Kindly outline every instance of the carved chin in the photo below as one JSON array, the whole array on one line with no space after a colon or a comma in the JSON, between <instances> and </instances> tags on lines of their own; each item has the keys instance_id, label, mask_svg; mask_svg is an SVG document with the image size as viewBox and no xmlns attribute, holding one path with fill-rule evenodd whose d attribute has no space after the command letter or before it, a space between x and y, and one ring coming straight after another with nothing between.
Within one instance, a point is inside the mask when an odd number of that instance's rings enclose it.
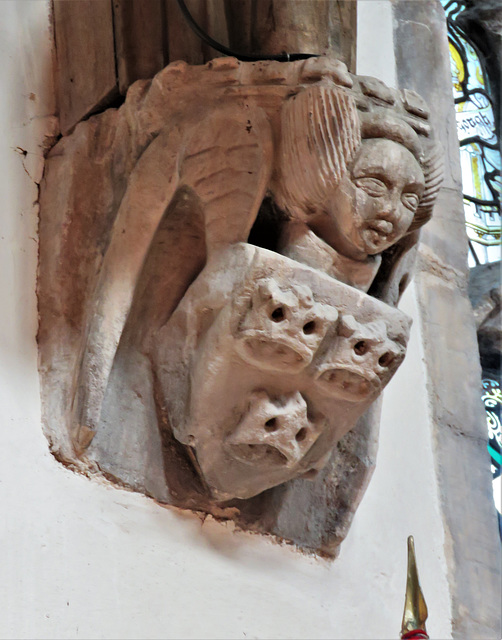
<instances>
[{"instance_id":1,"label":"carved chin","mask_svg":"<svg viewBox=\"0 0 502 640\"><path fill-rule=\"evenodd\" d=\"M317 380L317 384L326 394L350 401L354 402L366 400L371 396L376 396L380 391L381 386L378 378L368 378L355 371L344 368L328 368L321 373Z\"/></svg>"},{"instance_id":2,"label":"carved chin","mask_svg":"<svg viewBox=\"0 0 502 640\"><path fill-rule=\"evenodd\" d=\"M259 337L245 338L240 344L239 349L242 357L248 362L265 369L280 369L285 368L291 372L297 372L304 368L311 361L311 355L310 351L301 349L297 344L294 349L290 344L283 341L276 341Z\"/></svg>"}]
</instances>

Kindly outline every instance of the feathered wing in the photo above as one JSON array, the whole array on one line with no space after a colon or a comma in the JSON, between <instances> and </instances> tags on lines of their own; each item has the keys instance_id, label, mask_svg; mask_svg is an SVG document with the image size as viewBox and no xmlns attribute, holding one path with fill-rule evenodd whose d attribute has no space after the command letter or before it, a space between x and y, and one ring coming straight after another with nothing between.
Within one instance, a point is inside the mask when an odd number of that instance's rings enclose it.
<instances>
[{"instance_id":1,"label":"feathered wing","mask_svg":"<svg viewBox=\"0 0 502 640\"><path fill-rule=\"evenodd\" d=\"M181 182L195 191L204 212L208 254L218 248L237 242L246 241L263 199L270 179L273 153L270 126L265 114L261 109L251 107L245 103L217 110L194 129L183 155L181 170Z\"/></svg>"},{"instance_id":2,"label":"feathered wing","mask_svg":"<svg viewBox=\"0 0 502 640\"><path fill-rule=\"evenodd\" d=\"M90 313L81 359L81 365L75 380L71 420L73 442L78 455L88 446L99 424L102 405L114 359L133 301L142 270L159 227L179 187L196 195L197 207L205 221L205 240L208 253L233 242L246 241L264 196L271 172L272 158L272 144L269 124L263 112L243 106L214 111L194 127L175 127L161 132L144 153L131 175L128 188L119 209L108 249L104 258ZM192 267L186 269L183 287L187 288L194 276ZM183 225L178 215L176 224Z\"/></svg>"}]
</instances>

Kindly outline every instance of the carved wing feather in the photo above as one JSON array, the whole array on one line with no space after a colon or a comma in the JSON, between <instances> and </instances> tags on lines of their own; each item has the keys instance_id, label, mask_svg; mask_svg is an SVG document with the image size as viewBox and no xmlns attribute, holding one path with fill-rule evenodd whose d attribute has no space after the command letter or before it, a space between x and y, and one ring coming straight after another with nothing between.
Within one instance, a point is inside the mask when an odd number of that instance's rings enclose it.
<instances>
[{"instance_id":1,"label":"carved wing feather","mask_svg":"<svg viewBox=\"0 0 502 640\"><path fill-rule=\"evenodd\" d=\"M216 247L247 240L265 193L270 177L272 165L272 141L269 122L261 109L234 105L214 112L195 129L185 152L181 170L182 182L194 190L201 202L206 220L206 241L209 253Z\"/></svg>"}]
</instances>

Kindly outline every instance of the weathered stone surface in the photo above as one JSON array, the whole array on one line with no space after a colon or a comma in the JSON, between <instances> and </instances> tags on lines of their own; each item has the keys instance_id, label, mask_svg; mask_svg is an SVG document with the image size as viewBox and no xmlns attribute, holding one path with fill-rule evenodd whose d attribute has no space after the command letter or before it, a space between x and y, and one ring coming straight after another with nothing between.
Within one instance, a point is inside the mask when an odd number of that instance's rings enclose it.
<instances>
[{"instance_id":1,"label":"weathered stone surface","mask_svg":"<svg viewBox=\"0 0 502 640\"><path fill-rule=\"evenodd\" d=\"M49 155L41 193L40 342L46 427L56 454L84 471L95 470L168 503L229 515L243 526L276 533L305 547L332 554L345 533L373 468L378 424L371 414L361 417L384 387L404 356L409 322L393 308L406 284L419 227L429 219L441 179L440 153L431 138L427 110L417 94L390 89L374 79L354 77L341 62L322 58L292 63L243 63L224 57L197 68L174 62L149 82L139 81L129 90L125 105L79 125L72 136L62 139ZM309 527L297 507L310 501L316 506L315 526Z\"/></svg>"},{"instance_id":2,"label":"weathered stone surface","mask_svg":"<svg viewBox=\"0 0 502 640\"><path fill-rule=\"evenodd\" d=\"M205 481L218 499L246 498L298 476L314 477L326 464L336 443L354 426L355 422L377 397L404 357L409 321L403 314L330 278L269 251L243 244L224 252L207 265L169 320L154 339L154 374L159 382L162 409L169 418L170 427L178 440L193 449Z\"/></svg>"}]
</instances>

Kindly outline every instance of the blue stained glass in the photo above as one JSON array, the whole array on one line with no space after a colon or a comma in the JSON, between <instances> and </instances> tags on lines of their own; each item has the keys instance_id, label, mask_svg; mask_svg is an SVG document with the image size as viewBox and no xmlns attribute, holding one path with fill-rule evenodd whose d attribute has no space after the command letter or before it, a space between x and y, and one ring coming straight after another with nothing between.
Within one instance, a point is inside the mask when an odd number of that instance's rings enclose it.
<instances>
[{"instance_id":1,"label":"blue stained glass","mask_svg":"<svg viewBox=\"0 0 502 640\"><path fill-rule=\"evenodd\" d=\"M482 397L485 407L489 439L488 447L492 460L492 473L494 478L501 475L502 451L502 429L501 424L502 390L500 385L497 381L490 379L483 379L482 383L483 387L483 393Z\"/></svg>"},{"instance_id":2,"label":"blue stained glass","mask_svg":"<svg viewBox=\"0 0 502 640\"><path fill-rule=\"evenodd\" d=\"M483 389L482 399L484 403L485 407L489 439L488 442L488 450L491 461L491 468L493 480L493 486L495 505L499 514L499 523L502 527L502 436L501 414L502 404L502 390L499 382L492 379L483 379L482 383Z\"/></svg>"}]
</instances>

